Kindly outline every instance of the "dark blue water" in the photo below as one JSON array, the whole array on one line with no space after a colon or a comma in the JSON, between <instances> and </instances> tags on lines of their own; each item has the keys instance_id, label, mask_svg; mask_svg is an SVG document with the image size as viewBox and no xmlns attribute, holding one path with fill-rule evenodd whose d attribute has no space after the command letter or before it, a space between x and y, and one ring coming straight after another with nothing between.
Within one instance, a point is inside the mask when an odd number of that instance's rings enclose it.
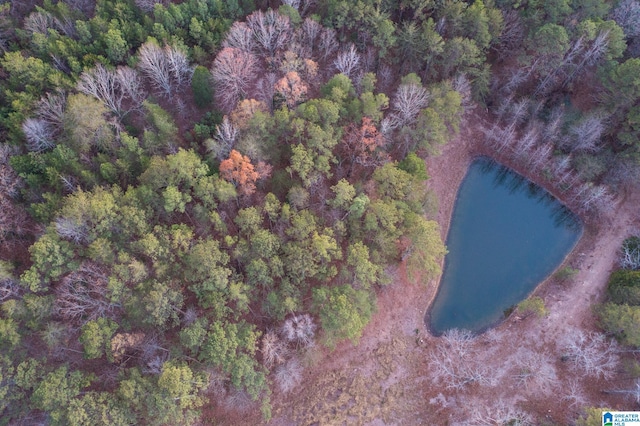
<instances>
[{"instance_id":1,"label":"dark blue water","mask_svg":"<svg viewBox=\"0 0 640 426\"><path fill-rule=\"evenodd\" d=\"M486 158L480 158L472 163L459 189L447 240L448 253L438 293L427 316L430 328L436 335L453 328L463 328L478 332L500 321L504 315L504 311L523 300L543 280L554 271L577 242L582 232L582 225L579 219L545 190L512 171Z\"/></svg>"}]
</instances>

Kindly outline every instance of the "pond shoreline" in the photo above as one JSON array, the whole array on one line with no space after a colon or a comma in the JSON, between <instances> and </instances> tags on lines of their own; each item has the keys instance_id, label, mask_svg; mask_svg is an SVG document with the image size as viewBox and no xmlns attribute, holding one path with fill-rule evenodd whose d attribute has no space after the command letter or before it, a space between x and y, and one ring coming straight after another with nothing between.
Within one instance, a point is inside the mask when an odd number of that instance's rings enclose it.
<instances>
[{"instance_id":1,"label":"pond shoreline","mask_svg":"<svg viewBox=\"0 0 640 426\"><path fill-rule=\"evenodd\" d=\"M588 246L592 244L602 228L612 224L611 217L604 217L604 222L594 226L597 219L582 211L577 211L567 198L568 193L563 193L537 170L528 169L518 162L501 153L496 153L486 142L482 128L489 123L489 118L476 107L474 111L468 112L464 117L460 132L441 150L440 154L428 157L426 161L428 173L431 177L427 182L427 188L435 193L439 202L436 220L440 226L441 238L446 242L460 186L471 164L477 159L485 157L510 169L546 191L575 214L583 222L583 232L574 247L564 258L557 268L535 287L530 295L539 295L557 271L570 263L576 263L577 252L589 251ZM429 327L430 313L434 300L438 293L442 278L442 272L429 283L424 318L424 327L431 336L438 337ZM505 318L488 327L496 327L505 322ZM445 258L440 260L440 270L444 270Z\"/></svg>"},{"instance_id":2,"label":"pond shoreline","mask_svg":"<svg viewBox=\"0 0 640 426\"><path fill-rule=\"evenodd\" d=\"M458 189L446 243L450 252L445 259L443 274L435 299L425 317L425 323L434 335L441 335L449 328L469 329L475 334L480 334L504 320L506 312L510 312L553 272L575 246L582 233L583 225L580 218L542 187L533 183L515 171L486 156L475 157L468 168Z\"/></svg>"}]
</instances>

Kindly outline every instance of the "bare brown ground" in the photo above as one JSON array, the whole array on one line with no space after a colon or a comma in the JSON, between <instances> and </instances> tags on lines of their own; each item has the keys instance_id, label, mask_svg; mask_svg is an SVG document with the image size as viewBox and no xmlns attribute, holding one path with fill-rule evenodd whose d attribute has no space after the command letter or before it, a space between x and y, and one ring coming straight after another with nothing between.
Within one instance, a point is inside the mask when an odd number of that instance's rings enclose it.
<instances>
[{"instance_id":1,"label":"bare brown ground","mask_svg":"<svg viewBox=\"0 0 640 426\"><path fill-rule=\"evenodd\" d=\"M535 293L544 299L550 314L542 319L531 316L525 319L513 315L497 327L490 337L481 338L477 358L495 373L495 382L487 387L473 384L460 391L448 390L435 380L429 358L433 346L440 340L430 335L424 326L424 315L437 290L437 279L425 287L408 281L401 265L393 274L395 281L379 294L377 312L365 330L358 346L345 341L332 352L318 348L311 366L305 370L302 385L287 394L273 391L273 425L371 425L470 424L469 419L479 411L493 412L501 405L520 408L533 416L536 424L571 424L585 406L606 406L630 409L630 403L618 397L602 394L601 390L616 387L601 378L585 376L574 366L560 360L561 349L557 343L572 327L590 331L595 327L591 306L600 301L609 273L615 266L616 252L624 238L639 227L637 210L640 203L639 194L623 194L610 215L591 222L578 244L563 264L580 270L570 283L561 284L550 278L539 286ZM447 231L458 187L472 159L477 155L490 153L483 145L480 114L471 114L466 117L461 134L443 148L441 155L429 158L427 164L430 176L428 187L436 193L440 203L437 219L444 239ZM546 386L535 381L525 386L513 379L514 352L531 351L544 355L553 378ZM237 414L221 424L260 424L259 414ZM505 159L497 159L554 192L551 183ZM573 398L569 398L569 384L574 387Z\"/></svg>"}]
</instances>

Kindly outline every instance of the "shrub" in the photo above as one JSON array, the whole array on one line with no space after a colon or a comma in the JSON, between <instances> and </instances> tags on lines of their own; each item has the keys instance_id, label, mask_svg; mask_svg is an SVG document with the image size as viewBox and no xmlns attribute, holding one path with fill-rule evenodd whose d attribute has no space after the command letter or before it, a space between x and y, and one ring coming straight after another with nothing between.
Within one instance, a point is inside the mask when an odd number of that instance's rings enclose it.
<instances>
[{"instance_id":1,"label":"shrub","mask_svg":"<svg viewBox=\"0 0 640 426\"><path fill-rule=\"evenodd\" d=\"M557 271L554 276L556 280L560 282L560 283L564 283L569 281L572 280L579 271L579 269L575 269L570 267L571 266L566 266Z\"/></svg>"},{"instance_id":2,"label":"shrub","mask_svg":"<svg viewBox=\"0 0 640 426\"><path fill-rule=\"evenodd\" d=\"M611 274L608 284L607 291L611 302L618 304L640 305L640 271L618 270Z\"/></svg>"},{"instance_id":3,"label":"shrub","mask_svg":"<svg viewBox=\"0 0 640 426\"><path fill-rule=\"evenodd\" d=\"M523 301L518 304L518 312L522 314L527 316L534 313L537 317L541 318L547 315L548 311L541 297L535 296L537 297L531 297Z\"/></svg>"}]
</instances>

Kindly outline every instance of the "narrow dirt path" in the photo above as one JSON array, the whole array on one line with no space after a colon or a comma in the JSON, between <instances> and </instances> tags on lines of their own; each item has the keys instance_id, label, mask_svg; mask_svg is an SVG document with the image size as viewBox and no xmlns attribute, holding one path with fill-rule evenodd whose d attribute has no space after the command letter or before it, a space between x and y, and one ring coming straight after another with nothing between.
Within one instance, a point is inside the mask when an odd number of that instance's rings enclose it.
<instances>
[{"instance_id":1,"label":"narrow dirt path","mask_svg":"<svg viewBox=\"0 0 640 426\"><path fill-rule=\"evenodd\" d=\"M602 300L605 285L611 272L617 268L617 256L621 245L624 239L636 232L640 227L638 212L640 208L640 196L636 193L630 193L626 198L613 208L611 212L602 219L600 228L596 235L586 236L586 241L580 243L572 255L574 262L580 265L578 274L574 277L572 286L550 297L547 304L550 311L547 321L548 332L556 336L560 335L569 326L589 326L592 319L591 306Z\"/></svg>"}]
</instances>

